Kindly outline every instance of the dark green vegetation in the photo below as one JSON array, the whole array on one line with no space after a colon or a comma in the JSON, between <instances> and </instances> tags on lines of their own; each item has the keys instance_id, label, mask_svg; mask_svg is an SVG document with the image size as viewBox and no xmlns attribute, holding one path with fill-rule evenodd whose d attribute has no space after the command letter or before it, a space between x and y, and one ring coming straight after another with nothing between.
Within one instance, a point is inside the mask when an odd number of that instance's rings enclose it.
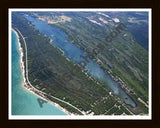
<instances>
[{"instance_id":1,"label":"dark green vegetation","mask_svg":"<svg viewBox=\"0 0 160 128\"><path fill-rule=\"evenodd\" d=\"M12 23L13 27L19 30L25 38L27 46L28 68L28 75L30 83L36 88L48 94L56 97L68 102L76 107L81 110L89 113L93 112L96 114L114 114L115 111L121 113L119 112L124 112L127 114L131 114L122 105L120 100L117 101L114 96L108 94L108 90L102 85L104 84L100 85L96 84L96 81L90 79L82 72L78 72L78 74L75 74L72 80L64 82L61 78L62 74L69 71L74 68L74 64L71 61L67 60L61 51L49 43L50 39L41 34L36 30L34 28L30 22L23 18L20 14L16 13L12 13ZM70 106L49 97L47 97L51 100L59 104L67 109L71 112L75 113L80 114L79 112ZM24 42L20 39L24 51ZM115 104L120 104L118 109ZM24 59L25 63L26 63L25 57Z\"/></svg>"},{"instance_id":2,"label":"dark green vegetation","mask_svg":"<svg viewBox=\"0 0 160 128\"><path fill-rule=\"evenodd\" d=\"M101 44L106 45L105 37L111 33L116 28L119 23L114 22L112 18L118 18L123 23L127 26L128 30L122 32L115 38L114 38L112 42L93 59L95 61L116 80L116 78L120 78L122 81L119 82L122 87L123 83L125 85L125 89L129 95L132 95L132 97L143 111L143 112L148 113L148 109L141 103L137 100L139 96L146 104L148 100L148 54L147 47L148 41L147 43L148 34L146 28L148 20L147 13L127 13L123 12L117 13L110 13L112 12L100 14L93 12L67 12L63 13L59 12L46 12L42 13L27 13L35 17L41 16L43 18L47 16L54 19L55 16L60 16L64 15L72 18L70 22L61 22L54 24L49 25L56 27L65 32L68 37L68 40L77 46L81 49L88 54L92 49L96 48L97 44ZM94 20L103 25L99 25L88 20ZM108 22L107 24L103 23L100 19L102 19ZM138 39L139 43L135 42L135 38ZM108 17L102 14L106 14L110 17ZM142 36L144 38L139 38L141 34ZM141 31L138 33L138 29ZM142 26L142 29L139 28ZM128 89L129 86L129 91Z\"/></svg>"}]
</instances>

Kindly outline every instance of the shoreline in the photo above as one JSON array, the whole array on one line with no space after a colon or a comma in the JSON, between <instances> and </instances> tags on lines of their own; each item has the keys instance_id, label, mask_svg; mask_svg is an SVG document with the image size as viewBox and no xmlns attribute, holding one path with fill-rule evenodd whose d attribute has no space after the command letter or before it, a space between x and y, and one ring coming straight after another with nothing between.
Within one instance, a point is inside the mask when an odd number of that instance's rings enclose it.
<instances>
[{"instance_id":1,"label":"shoreline","mask_svg":"<svg viewBox=\"0 0 160 128\"><path fill-rule=\"evenodd\" d=\"M15 33L18 39L19 50L20 54L20 63L23 79L23 87L26 89L30 92L38 96L48 102L49 102L56 107L65 113L69 115L76 115L72 113L67 110L58 104L52 101L47 98L46 97L43 93L43 92L35 88L30 84L32 86L28 86L26 82L25 74L25 70L23 58L24 55L23 50L21 46L21 45L20 41L19 36L16 30L12 28L11 30Z\"/></svg>"}]
</instances>

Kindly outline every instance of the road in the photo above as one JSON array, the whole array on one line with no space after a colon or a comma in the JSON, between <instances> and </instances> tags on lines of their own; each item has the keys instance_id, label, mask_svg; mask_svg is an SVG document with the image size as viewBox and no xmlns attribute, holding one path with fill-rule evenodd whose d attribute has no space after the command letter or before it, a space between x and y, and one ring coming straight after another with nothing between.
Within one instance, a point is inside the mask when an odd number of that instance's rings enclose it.
<instances>
[{"instance_id":1,"label":"road","mask_svg":"<svg viewBox=\"0 0 160 128\"><path fill-rule=\"evenodd\" d=\"M30 86L31 87L37 91L43 94L51 97L66 104L67 104L77 110L84 115L86 115L85 112L83 112L76 107L69 103L65 101L51 95L47 94L46 93L39 90L33 87L30 82L28 78L28 66L27 53L27 47L26 42L24 37L18 29L16 27L16 29L21 36L24 42L25 46L25 49L26 53L25 51L26 57L26 81Z\"/></svg>"}]
</instances>

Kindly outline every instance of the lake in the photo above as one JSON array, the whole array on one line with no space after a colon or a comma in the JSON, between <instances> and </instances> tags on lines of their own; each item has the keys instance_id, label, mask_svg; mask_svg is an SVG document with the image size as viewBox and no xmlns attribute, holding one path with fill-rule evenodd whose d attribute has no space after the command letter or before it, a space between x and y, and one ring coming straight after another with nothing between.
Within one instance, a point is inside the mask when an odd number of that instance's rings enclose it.
<instances>
[{"instance_id":1,"label":"lake","mask_svg":"<svg viewBox=\"0 0 160 128\"><path fill-rule=\"evenodd\" d=\"M52 43L58 48L59 48L63 51L65 56L75 63L77 64L82 61L86 61L82 58L82 56L86 56L84 52L76 46L67 40L67 37L64 32L54 27L49 25L45 22L38 20L30 16L28 16L24 14L22 14L25 18L33 24L35 29L36 29L41 33L51 38L52 39ZM100 68L98 64L97 64L93 61L89 59L89 60L88 64L87 62L85 68L88 69L88 75L89 73L92 77L96 78L105 83L108 88L112 90L112 92L123 100L126 104L131 106L132 107L136 107L136 103L134 101L117 83L111 79L109 75Z\"/></svg>"}]
</instances>

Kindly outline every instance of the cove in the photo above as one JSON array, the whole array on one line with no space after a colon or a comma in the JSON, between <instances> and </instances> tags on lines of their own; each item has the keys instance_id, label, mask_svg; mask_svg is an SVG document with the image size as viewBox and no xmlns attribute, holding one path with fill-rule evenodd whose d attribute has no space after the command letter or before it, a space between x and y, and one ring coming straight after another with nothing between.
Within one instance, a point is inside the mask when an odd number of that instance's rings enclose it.
<instances>
[{"instance_id":1,"label":"cove","mask_svg":"<svg viewBox=\"0 0 160 128\"><path fill-rule=\"evenodd\" d=\"M33 24L34 28L40 32L41 34L46 35L46 36L51 38L52 42L54 45L55 46L63 51L65 56L76 64L77 64L82 61L85 61L83 57L87 55L79 48L67 40L67 37L64 32L52 26L51 26L44 22L36 19L30 16L23 14L22 14L25 18ZM99 65L90 59L88 59L88 61L85 66L86 69L88 69L87 73L91 75L92 77L96 78L105 83L108 88L111 89L114 94L122 99L126 104L131 106L132 107L136 107L136 104L132 98L119 86L116 82L111 79L109 75L100 68Z\"/></svg>"}]
</instances>

